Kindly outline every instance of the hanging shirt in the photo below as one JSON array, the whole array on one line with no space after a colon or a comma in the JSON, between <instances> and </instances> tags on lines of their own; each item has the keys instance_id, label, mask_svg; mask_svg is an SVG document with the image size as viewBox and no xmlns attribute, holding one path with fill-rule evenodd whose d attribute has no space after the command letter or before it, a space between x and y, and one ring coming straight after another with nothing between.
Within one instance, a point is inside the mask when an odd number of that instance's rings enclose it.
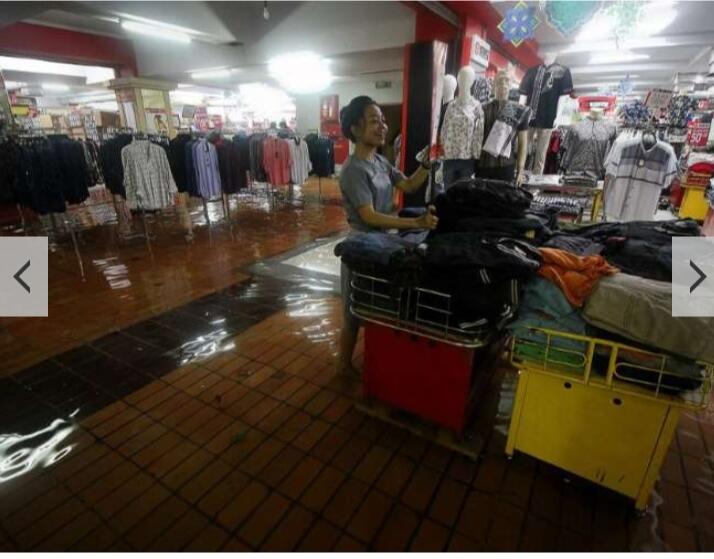
<instances>
[{"instance_id":1,"label":"hanging shirt","mask_svg":"<svg viewBox=\"0 0 714 559\"><path fill-rule=\"evenodd\" d=\"M549 66L541 65L529 68L521 82L519 89L519 94L527 96L527 103L532 111L531 127L535 128L552 129L557 114L559 97L570 94L573 90L573 83L569 68L556 63Z\"/></svg>"},{"instance_id":2,"label":"hanging shirt","mask_svg":"<svg viewBox=\"0 0 714 559\"><path fill-rule=\"evenodd\" d=\"M460 160L475 159L480 158L483 141L484 123L483 111L480 103L469 95L466 99L459 97L448 104L445 114L441 132L441 141L445 160L462 159Z\"/></svg>"},{"instance_id":3,"label":"hanging shirt","mask_svg":"<svg viewBox=\"0 0 714 559\"><path fill-rule=\"evenodd\" d=\"M616 142L605 162L606 174L611 178L604 197L604 209L606 217L609 221L621 221L652 220L657 208L661 191L670 184L677 171L677 160L673 149L669 144L659 141L649 149L645 148L640 137Z\"/></svg>"},{"instance_id":4,"label":"hanging shirt","mask_svg":"<svg viewBox=\"0 0 714 559\"><path fill-rule=\"evenodd\" d=\"M193 163L197 185L197 189L200 196L206 200L210 200L220 197L222 192L218 156L216 148L204 138L195 142L192 147Z\"/></svg>"},{"instance_id":5,"label":"hanging shirt","mask_svg":"<svg viewBox=\"0 0 714 559\"><path fill-rule=\"evenodd\" d=\"M616 137L616 128L614 124L604 120L595 120L587 118L573 126L566 134L563 144L564 155L561 166L567 174L576 174L581 173L599 179L603 179L605 175L605 159Z\"/></svg>"},{"instance_id":6,"label":"hanging shirt","mask_svg":"<svg viewBox=\"0 0 714 559\"><path fill-rule=\"evenodd\" d=\"M131 209L143 209L147 210L162 209L173 205L174 196L178 191L172 175L167 156L163 148L146 140L134 140L132 143L123 148L121 154L127 203Z\"/></svg>"},{"instance_id":7,"label":"hanging shirt","mask_svg":"<svg viewBox=\"0 0 714 559\"><path fill-rule=\"evenodd\" d=\"M263 143L263 166L267 174L269 182L274 185L285 185L290 181L292 160L287 140L272 136L267 136Z\"/></svg>"},{"instance_id":8,"label":"hanging shirt","mask_svg":"<svg viewBox=\"0 0 714 559\"><path fill-rule=\"evenodd\" d=\"M290 149L291 161L291 180L293 184L300 185L304 183L307 179L312 167L310 160L308 147L306 142L297 136L296 138L287 140L288 145Z\"/></svg>"}]
</instances>

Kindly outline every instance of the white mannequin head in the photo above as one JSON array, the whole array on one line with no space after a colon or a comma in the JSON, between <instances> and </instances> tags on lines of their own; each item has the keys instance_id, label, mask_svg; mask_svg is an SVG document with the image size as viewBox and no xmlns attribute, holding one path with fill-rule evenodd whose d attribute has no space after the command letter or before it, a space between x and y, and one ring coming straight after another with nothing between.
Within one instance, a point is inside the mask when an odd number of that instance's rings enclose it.
<instances>
[{"instance_id":1,"label":"white mannequin head","mask_svg":"<svg viewBox=\"0 0 714 559\"><path fill-rule=\"evenodd\" d=\"M453 100L455 96L455 92L457 87L457 81L455 77L448 74L444 76L443 87L443 92L442 103L445 104Z\"/></svg>"},{"instance_id":2,"label":"white mannequin head","mask_svg":"<svg viewBox=\"0 0 714 559\"><path fill-rule=\"evenodd\" d=\"M547 66L549 66L556 62L558 55L556 52L551 52L543 56L544 64Z\"/></svg>"},{"instance_id":3,"label":"white mannequin head","mask_svg":"<svg viewBox=\"0 0 714 559\"><path fill-rule=\"evenodd\" d=\"M458 88L458 96L460 100L465 100L471 97L471 89L476 79L475 70L470 66L464 66L459 70L457 78Z\"/></svg>"}]
</instances>

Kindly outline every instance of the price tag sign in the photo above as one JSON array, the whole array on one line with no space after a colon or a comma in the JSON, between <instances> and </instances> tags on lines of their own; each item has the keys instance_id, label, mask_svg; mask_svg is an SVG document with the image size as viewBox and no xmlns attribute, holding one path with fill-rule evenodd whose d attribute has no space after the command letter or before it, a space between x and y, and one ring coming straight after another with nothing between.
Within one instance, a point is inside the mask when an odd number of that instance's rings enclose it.
<instances>
[{"instance_id":1,"label":"price tag sign","mask_svg":"<svg viewBox=\"0 0 714 559\"><path fill-rule=\"evenodd\" d=\"M688 133L688 144L693 147L706 147L708 141L711 125L711 123L694 122L690 122Z\"/></svg>"},{"instance_id":2,"label":"price tag sign","mask_svg":"<svg viewBox=\"0 0 714 559\"><path fill-rule=\"evenodd\" d=\"M651 109L663 109L667 108L674 94L674 92L670 90L658 89L652 89L648 94L644 104Z\"/></svg>"}]
</instances>

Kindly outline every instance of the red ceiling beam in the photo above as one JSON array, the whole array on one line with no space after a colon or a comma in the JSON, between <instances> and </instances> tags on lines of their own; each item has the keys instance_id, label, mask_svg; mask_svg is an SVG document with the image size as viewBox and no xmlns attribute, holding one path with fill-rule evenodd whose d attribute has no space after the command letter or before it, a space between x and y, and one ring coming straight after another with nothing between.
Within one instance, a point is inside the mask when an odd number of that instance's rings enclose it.
<instances>
[{"instance_id":1,"label":"red ceiling beam","mask_svg":"<svg viewBox=\"0 0 714 559\"><path fill-rule=\"evenodd\" d=\"M72 63L113 67L117 71L118 77L137 75L137 65L131 41L52 27L25 23L16 23L2 28L0 32L0 53L31 58L39 58L56 62Z\"/></svg>"}]
</instances>

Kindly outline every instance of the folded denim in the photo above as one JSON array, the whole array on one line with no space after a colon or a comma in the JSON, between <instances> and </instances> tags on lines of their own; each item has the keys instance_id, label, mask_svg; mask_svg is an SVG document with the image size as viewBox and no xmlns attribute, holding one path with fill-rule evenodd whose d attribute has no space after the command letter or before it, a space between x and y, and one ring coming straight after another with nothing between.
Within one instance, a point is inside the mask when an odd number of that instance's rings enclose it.
<instances>
[{"instance_id":1,"label":"folded denim","mask_svg":"<svg viewBox=\"0 0 714 559\"><path fill-rule=\"evenodd\" d=\"M398 259L406 254L409 250L414 248L414 244L395 235L379 232L368 232L351 235L336 245L334 251L335 255L340 257L347 263L353 262L368 263L378 266L386 267L397 264Z\"/></svg>"}]
</instances>

